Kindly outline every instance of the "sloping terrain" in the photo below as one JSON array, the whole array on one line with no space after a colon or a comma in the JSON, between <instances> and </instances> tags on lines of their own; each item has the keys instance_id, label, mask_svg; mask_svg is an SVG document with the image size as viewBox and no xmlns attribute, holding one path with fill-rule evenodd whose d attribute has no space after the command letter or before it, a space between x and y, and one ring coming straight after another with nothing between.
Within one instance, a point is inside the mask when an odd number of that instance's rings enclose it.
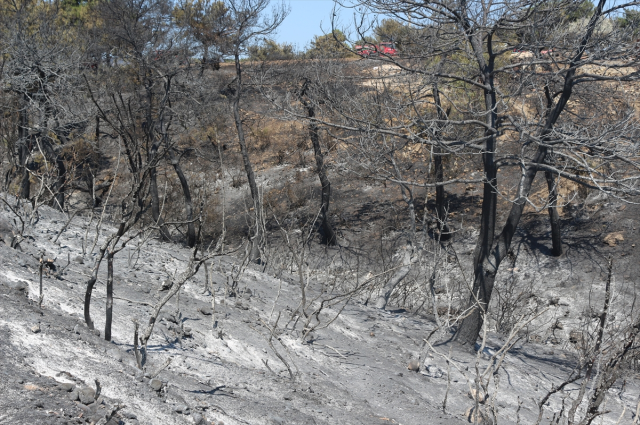
<instances>
[{"instance_id":1,"label":"sloping terrain","mask_svg":"<svg viewBox=\"0 0 640 425\"><path fill-rule=\"evenodd\" d=\"M202 268L163 309L149 344L149 359L144 371L138 370L133 352L134 319L146 325L154 304L165 294L161 285L185 267L191 251L176 245L149 239L137 249L123 250L115 259L115 289L113 342L101 339L105 310L105 273L102 269L93 297L92 316L99 332L89 331L82 318L82 301L95 254L81 255L88 219L77 215L54 244L68 217L48 207L41 207L35 224L28 228L18 249L0 245L0 350L4 360L0 368L0 423L85 423L200 424L468 424L476 373L502 357L493 356L505 341L495 334L488 335L486 348L476 357L451 345L435 345L438 355L423 342L436 327L434 320L402 310L381 311L354 299L328 327L315 331L305 339L285 325L300 302L299 287L293 274L284 273L278 278L263 273L258 266L248 266L241 275L237 296L225 297L225 282L239 268L239 260L227 256L215 258L212 274L215 290L215 317L211 308L212 297L205 289L205 272ZM521 249L512 267L503 273L520 273L540 282L539 298L550 298L550 312L530 334L539 336L521 339L506 356L491 385L483 412L497 412L498 423L536 423L539 402L551 388L567 379L577 360L567 336L599 287L580 284L586 279L601 280L587 264L598 264L585 253L594 251L576 246L561 260L552 259L531 248L532 235L524 234L515 249ZM637 377L630 372L610 393L602 423L632 423L639 392ZM55 259L56 270L45 274L43 307L38 309L38 257ZM473 241L473 231L461 232L455 243L460 256L467 258ZM563 399L551 397L543 418L547 424L560 409ZM554 317L567 321L553 343L547 332ZM101 398L83 400L81 394L96 389L95 379L101 384ZM0 216L7 226L17 225L6 207ZM88 231L87 251L91 251L95 229ZM575 395L578 386L569 384L564 395ZM270 339L276 318L280 318L277 330ZM113 231L105 225L102 236ZM309 284L308 295L318 290ZM328 318L339 311L326 311Z\"/></svg>"}]
</instances>

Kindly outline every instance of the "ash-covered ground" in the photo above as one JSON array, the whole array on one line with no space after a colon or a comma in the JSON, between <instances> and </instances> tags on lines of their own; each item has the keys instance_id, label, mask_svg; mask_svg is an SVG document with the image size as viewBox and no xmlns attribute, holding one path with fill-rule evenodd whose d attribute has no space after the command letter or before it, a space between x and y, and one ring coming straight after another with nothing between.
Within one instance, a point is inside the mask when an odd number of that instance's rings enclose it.
<instances>
[{"instance_id":1,"label":"ash-covered ground","mask_svg":"<svg viewBox=\"0 0 640 425\"><path fill-rule=\"evenodd\" d=\"M619 258L615 302L621 307L633 289L637 259L628 236L637 231L635 218L622 217L613 224L629 227L626 240L612 247L602 243L602 235L618 229L602 228L590 238L567 240L567 254L555 260L536 247L536 233L522 232L514 245L517 255L501 272L502 282L514 277L535 284L535 296L547 303L543 314L530 324L506 356L492 357L506 341L503 335L488 333L485 349L477 356L443 342L431 348L423 342L437 328L433 318L389 306L385 312L354 297L333 322L303 339L298 333L285 331L284 325L301 301L295 273L265 274L259 266L249 265L240 276L237 296L225 297L226 280L239 266L239 259L229 256L216 257L211 272L215 290L215 312L205 285L205 269L201 269L163 309L149 344L148 363L139 371L133 352L134 319L145 326L156 302L164 295L163 284L185 268L191 251L179 245L148 239L137 252L135 243L115 257L113 341L104 341L106 264L101 270L90 310L98 332L88 330L83 319L83 297L96 253L83 255L82 244L90 252L96 228L87 232L88 217L76 216L54 244L69 216L47 207L40 207L36 224L27 227L19 246L12 249L9 234L20 224L6 207L2 212L4 242L0 249L0 424L124 423L133 424L461 424L473 419L475 378L492 362L502 361L487 394L477 403L483 413L477 423L492 423L494 413L499 424L536 424L540 401L551 389L568 379L579 357L570 335L584 322L585 310L597 307L605 280L608 249ZM629 368L608 393L604 414L595 423L632 424L639 395L638 376ZM540 423L549 423L562 408L563 397L575 397L579 385L569 383L560 395L549 398ZM454 243L464 265L470 261L474 233L463 226ZM39 260L41 254L54 261L55 269L45 273L43 306L39 309ZM337 306L322 313L330 318L339 313ZM279 314L281 318L277 333L270 332ZM101 232L103 236L115 231L106 223ZM310 298L316 289L312 280L307 289Z\"/></svg>"}]
</instances>

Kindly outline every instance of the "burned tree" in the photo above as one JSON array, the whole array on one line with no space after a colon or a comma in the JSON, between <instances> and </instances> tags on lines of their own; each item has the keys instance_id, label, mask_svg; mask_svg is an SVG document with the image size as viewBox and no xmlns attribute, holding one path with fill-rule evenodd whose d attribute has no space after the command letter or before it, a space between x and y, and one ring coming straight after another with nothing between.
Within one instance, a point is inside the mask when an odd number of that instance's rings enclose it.
<instances>
[{"instance_id":1,"label":"burned tree","mask_svg":"<svg viewBox=\"0 0 640 425\"><path fill-rule=\"evenodd\" d=\"M69 183L67 165L69 159L65 157L65 148L70 142L72 132L81 131L86 125L86 112L82 106L81 93L78 84L81 72L77 65L83 53L70 40L78 33L72 31L64 37L64 29L56 25L63 12L52 5L46 4L38 5L27 2L3 2L0 7L4 29L1 36L2 62L0 77L10 98L4 109L10 115L15 115L15 130L8 140L14 169L8 180L17 180L16 186L19 197L31 200L34 204L46 202L61 210L65 209L65 193ZM39 188L35 194L31 190L31 182L38 182Z\"/></svg>"},{"instance_id":2,"label":"burned tree","mask_svg":"<svg viewBox=\"0 0 640 425\"><path fill-rule=\"evenodd\" d=\"M630 100L622 94L603 98L599 107L585 121L578 112L593 105L592 93L637 81L636 56L623 47L628 35L620 29L602 24L636 3L615 4L607 8L605 1L599 2L586 20L576 24L571 18L576 2L510 1L499 5L488 2L429 2L419 5L401 0L373 2L371 7L379 13L411 24L412 35L398 55L381 54L368 60L380 65L368 78L344 75L344 79L363 88L354 96L328 97L322 106L323 118L315 121L341 132L350 143L354 172L399 184L405 191L409 187L438 187L460 183L482 185L482 201L479 220L479 234L473 259L473 283L466 314L455 337L463 345L473 347L481 329L500 264L508 252L526 206L556 209L558 179L566 179L621 199L638 194L636 186L640 171L636 156L638 147L633 136L638 127ZM413 165L406 159L405 168L397 167L394 158L411 158L411 152L419 149L455 158L476 173L467 175L460 165L452 177L444 179L436 169L436 182L406 173ZM549 187L550 195L546 205L537 206L530 197L537 171L549 172L554 181ZM510 210L502 229L497 226L499 199L509 199ZM559 228L552 212L554 252L558 252ZM508 169L517 170L515 181L505 177ZM292 114L301 119L309 118L289 107ZM612 68L616 70L615 77L604 70ZM526 55L515 53L513 49L532 53Z\"/></svg>"},{"instance_id":3,"label":"burned tree","mask_svg":"<svg viewBox=\"0 0 640 425\"><path fill-rule=\"evenodd\" d=\"M250 260L258 263L262 261L260 250L264 241L263 216L263 208L261 196L247 147L244 121L243 123L241 101L244 100L245 85L243 81L244 67L240 59L247 50L250 44L260 37L268 35L274 32L286 16L288 10L282 5L276 7L269 16L266 12L270 2L266 0L230 0L228 3L229 19L232 23L228 33L228 39L229 49L227 53L234 58L235 70L235 79L229 83L229 97L244 167L247 177L253 203L254 218L253 229L250 236L252 241Z\"/></svg>"}]
</instances>

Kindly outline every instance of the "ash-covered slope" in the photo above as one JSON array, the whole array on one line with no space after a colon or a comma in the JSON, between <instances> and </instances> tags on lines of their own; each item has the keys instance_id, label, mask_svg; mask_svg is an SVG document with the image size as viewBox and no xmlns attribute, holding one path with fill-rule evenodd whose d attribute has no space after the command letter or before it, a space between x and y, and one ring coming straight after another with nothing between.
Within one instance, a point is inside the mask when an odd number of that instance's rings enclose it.
<instances>
[{"instance_id":1,"label":"ash-covered slope","mask_svg":"<svg viewBox=\"0 0 640 425\"><path fill-rule=\"evenodd\" d=\"M212 321L211 296L205 289L205 272L202 268L163 309L149 344L149 357L144 371L138 370L133 352L134 319L145 325L156 302L163 296L162 283L185 268L190 251L177 245L147 239L138 253L134 246L115 257L115 295L112 343L86 328L82 315L84 291L95 255L81 255L88 219L76 216L55 244L53 241L68 219L61 213L41 206L38 223L27 230L18 250L0 245L0 350L4 359L0 371L0 423L23 424L39 423L248 424L468 424L469 410L476 405L469 395L477 369L483 371L489 358L504 341L490 337L488 347L480 358L444 345L435 349L451 358L451 362L425 348L424 340L436 326L431 320L404 312L381 311L353 300L329 327L316 331L304 342L297 333L283 331L283 326L300 301L299 288L288 275L278 279L248 267L241 276L238 297L224 297L226 278L238 263L231 257L216 258L212 273L215 289L215 329ZM570 353L536 344L517 345L506 357L482 410L496 413L499 423L535 423L539 411L536 403L555 385L567 378L573 366ZM624 388L610 397L603 423L631 423L638 395L637 381L628 379ZM60 276L45 275L43 308L37 308L39 253L54 260L58 271L70 261ZM92 317L102 335L105 311L105 270L101 271L93 296ZM102 395L95 401L86 395L98 380ZM552 398L545 417L559 411L561 400ZM270 328L281 314L279 330L272 338ZM407 370L411 361L420 358L419 371ZM89 252L96 229L92 229L85 244ZM2 221L12 223L11 212L3 211ZM114 231L106 226L103 235Z\"/></svg>"}]
</instances>

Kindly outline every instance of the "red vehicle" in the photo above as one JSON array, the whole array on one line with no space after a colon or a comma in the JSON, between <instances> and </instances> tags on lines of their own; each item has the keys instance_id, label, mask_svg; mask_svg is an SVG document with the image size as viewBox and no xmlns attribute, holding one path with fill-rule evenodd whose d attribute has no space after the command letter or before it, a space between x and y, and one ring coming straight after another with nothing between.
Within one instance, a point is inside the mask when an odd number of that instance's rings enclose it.
<instances>
[{"instance_id":1,"label":"red vehicle","mask_svg":"<svg viewBox=\"0 0 640 425\"><path fill-rule=\"evenodd\" d=\"M382 42L378 44L367 43L362 45L356 45L355 47L356 53L363 57L378 56L393 56L397 54L397 50L393 42Z\"/></svg>"}]
</instances>

